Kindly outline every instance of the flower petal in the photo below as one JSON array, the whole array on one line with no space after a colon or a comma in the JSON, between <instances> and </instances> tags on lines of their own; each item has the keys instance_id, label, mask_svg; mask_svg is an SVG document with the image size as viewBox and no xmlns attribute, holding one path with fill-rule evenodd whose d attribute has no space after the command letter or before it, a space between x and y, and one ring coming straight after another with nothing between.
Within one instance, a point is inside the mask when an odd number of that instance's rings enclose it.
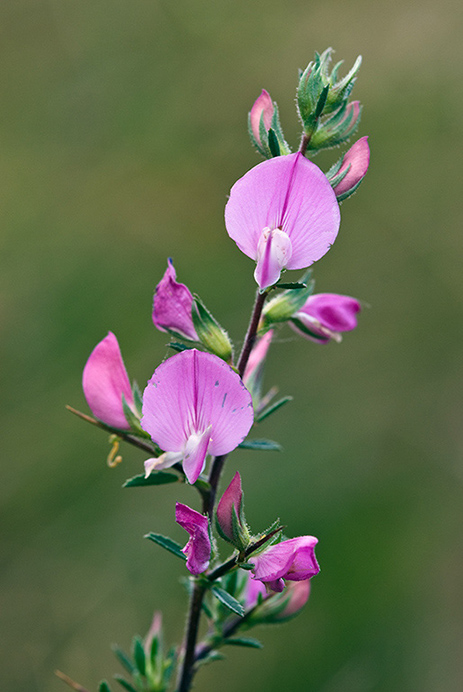
<instances>
[{"instance_id":1,"label":"flower petal","mask_svg":"<svg viewBox=\"0 0 463 692\"><path fill-rule=\"evenodd\" d=\"M205 465L207 450L209 445L212 426L210 426L201 434L191 434L186 444L183 460L183 467L189 483L194 484L202 471Z\"/></svg>"},{"instance_id":2,"label":"flower petal","mask_svg":"<svg viewBox=\"0 0 463 692\"><path fill-rule=\"evenodd\" d=\"M198 337L194 328L191 314L192 308L193 297L187 286L176 281L176 274L172 259L169 258L167 270L156 288L153 300L153 308L152 317L154 325L161 331L172 330L176 332L190 340L197 341Z\"/></svg>"},{"instance_id":3,"label":"flower petal","mask_svg":"<svg viewBox=\"0 0 463 692\"><path fill-rule=\"evenodd\" d=\"M200 574L206 570L209 564L211 553L211 543L209 535L208 520L205 516L183 504L176 502L176 522L190 534L190 538L183 551L187 556L187 561L186 565L189 571L195 575Z\"/></svg>"},{"instance_id":4,"label":"flower petal","mask_svg":"<svg viewBox=\"0 0 463 692\"><path fill-rule=\"evenodd\" d=\"M123 395L130 407L134 405L133 397L129 379L125 368L117 339L113 333L109 332L107 336L94 348L84 368L82 384L85 397L90 408L95 416L106 424L119 429L129 429L130 427L125 417L122 402Z\"/></svg>"},{"instance_id":5,"label":"flower petal","mask_svg":"<svg viewBox=\"0 0 463 692\"><path fill-rule=\"evenodd\" d=\"M257 256L257 265L254 275L255 279L261 290L269 287L276 283L280 277L281 272L289 263L292 253L292 248L291 241L286 233L278 229L272 229L266 228L261 235L258 245Z\"/></svg>"},{"instance_id":6,"label":"flower petal","mask_svg":"<svg viewBox=\"0 0 463 692\"><path fill-rule=\"evenodd\" d=\"M223 361L214 355L191 349L173 356L159 366L148 383L143 396L143 416L141 422L142 426L163 450L180 452L184 450L191 434L202 434L211 426L211 440L208 452L215 455L225 454L233 450L246 436L253 422L253 414L251 397L237 374Z\"/></svg>"},{"instance_id":7,"label":"flower petal","mask_svg":"<svg viewBox=\"0 0 463 692\"><path fill-rule=\"evenodd\" d=\"M335 239L339 228L340 214L336 197L325 175L316 165L298 153L273 158L259 164L246 173L232 188L225 212L225 221L228 234L246 255L256 260L259 240L264 228L281 229L291 238L292 256L287 265L287 269L299 269L307 267L326 253Z\"/></svg>"}]
</instances>

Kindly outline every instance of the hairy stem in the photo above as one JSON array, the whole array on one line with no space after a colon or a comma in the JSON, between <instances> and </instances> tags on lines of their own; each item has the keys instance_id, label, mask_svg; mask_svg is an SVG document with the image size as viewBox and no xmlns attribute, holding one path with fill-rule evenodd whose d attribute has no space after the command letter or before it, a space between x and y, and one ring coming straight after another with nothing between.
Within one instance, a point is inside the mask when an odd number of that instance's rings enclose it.
<instances>
[{"instance_id":1,"label":"hairy stem","mask_svg":"<svg viewBox=\"0 0 463 692\"><path fill-rule=\"evenodd\" d=\"M177 692L189 692L194 674L195 652L200 620L202 602L205 594L205 586L197 582L191 596L184 645L184 656L179 678ZM262 311L268 293L266 290L262 293L258 291L256 297L251 317L237 367L239 375L243 376L253 346L255 342L258 327ZM212 462L208 480L210 487L208 494L203 494L203 514L207 515L212 522L216 496L221 474L228 455L222 455L214 458ZM234 559L232 566L236 563Z\"/></svg>"}]
</instances>

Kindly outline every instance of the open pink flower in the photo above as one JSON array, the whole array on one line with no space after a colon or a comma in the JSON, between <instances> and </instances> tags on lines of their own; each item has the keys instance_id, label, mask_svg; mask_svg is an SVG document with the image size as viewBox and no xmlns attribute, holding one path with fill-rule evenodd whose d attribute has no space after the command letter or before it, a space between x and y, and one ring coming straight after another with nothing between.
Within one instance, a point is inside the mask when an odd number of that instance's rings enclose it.
<instances>
[{"instance_id":1,"label":"open pink flower","mask_svg":"<svg viewBox=\"0 0 463 692\"><path fill-rule=\"evenodd\" d=\"M122 401L122 395L129 406L133 407L134 403L131 385L125 368L117 339L113 333L109 332L107 336L94 348L84 368L82 384L85 397L89 406L96 418L113 427L126 430L130 428L124 413Z\"/></svg>"},{"instance_id":2,"label":"open pink flower","mask_svg":"<svg viewBox=\"0 0 463 692\"><path fill-rule=\"evenodd\" d=\"M272 590L278 592L283 591L285 585L283 580L296 581L308 580L319 572L319 567L315 557L314 549L319 540L312 536L302 536L281 542L272 546L257 556L252 556L249 561L253 563L252 578L264 582Z\"/></svg>"},{"instance_id":3,"label":"open pink flower","mask_svg":"<svg viewBox=\"0 0 463 692\"><path fill-rule=\"evenodd\" d=\"M354 298L337 294L322 293L310 296L302 308L294 314L290 322L291 326L297 331L308 338L316 342L327 342L331 340L342 341L341 332L353 330L357 325L356 315L361 309L360 303Z\"/></svg>"},{"instance_id":4,"label":"open pink flower","mask_svg":"<svg viewBox=\"0 0 463 692\"><path fill-rule=\"evenodd\" d=\"M257 262L255 277L261 291L277 282L283 269L303 269L322 257L329 249L336 238L340 222L339 206L331 186L323 172L301 154L297 153L273 158L259 164L246 173L232 188L225 212L225 222L228 233L242 251Z\"/></svg>"},{"instance_id":5,"label":"open pink flower","mask_svg":"<svg viewBox=\"0 0 463 692\"><path fill-rule=\"evenodd\" d=\"M153 300L153 308L152 317L154 325L161 331L171 330L177 333L181 336L190 340L198 341L198 337L194 327L191 314L192 310L193 297L187 286L176 281L176 272L171 258L169 258L167 270L156 288Z\"/></svg>"},{"instance_id":6,"label":"open pink flower","mask_svg":"<svg viewBox=\"0 0 463 692\"><path fill-rule=\"evenodd\" d=\"M190 534L190 538L187 544L182 551L187 557L186 567L194 575L200 574L206 570L209 565L211 554L211 542L209 534L209 525L207 517L183 504L176 502L176 522Z\"/></svg>"},{"instance_id":7,"label":"open pink flower","mask_svg":"<svg viewBox=\"0 0 463 692\"><path fill-rule=\"evenodd\" d=\"M191 484L196 481L204 467L207 453L217 456L229 453L243 441L252 426L253 416L251 396L234 370L218 357L195 349L190 349L171 357L156 369L144 392L141 425L150 435L154 441L165 453L156 459L149 459L144 463L147 476L153 469L163 469L181 461L187 478Z\"/></svg>"}]
</instances>

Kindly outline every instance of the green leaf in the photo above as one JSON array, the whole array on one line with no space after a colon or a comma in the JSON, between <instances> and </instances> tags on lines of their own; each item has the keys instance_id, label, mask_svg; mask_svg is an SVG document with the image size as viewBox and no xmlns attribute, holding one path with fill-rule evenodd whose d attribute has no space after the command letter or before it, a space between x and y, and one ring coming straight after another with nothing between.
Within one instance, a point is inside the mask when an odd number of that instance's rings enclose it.
<instances>
[{"instance_id":1,"label":"green leaf","mask_svg":"<svg viewBox=\"0 0 463 692\"><path fill-rule=\"evenodd\" d=\"M191 346L178 342L171 342L167 345L175 351L180 352L194 348L195 347Z\"/></svg>"},{"instance_id":2,"label":"green leaf","mask_svg":"<svg viewBox=\"0 0 463 692\"><path fill-rule=\"evenodd\" d=\"M286 396L274 403L255 417L255 422L260 422L266 418L290 401L294 398L291 396Z\"/></svg>"},{"instance_id":3,"label":"green leaf","mask_svg":"<svg viewBox=\"0 0 463 692\"><path fill-rule=\"evenodd\" d=\"M133 639L133 658L137 668L139 672L142 676L146 676L146 664L145 653L142 640L137 634Z\"/></svg>"},{"instance_id":4,"label":"green leaf","mask_svg":"<svg viewBox=\"0 0 463 692\"><path fill-rule=\"evenodd\" d=\"M150 533L143 536L154 542L164 548L168 551L180 558L184 561L187 559L182 550L179 544L168 537L162 535L150 532Z\"/></svg>"},{"instance_id":5,"label":"green leaf","mask_svg":"<svg viewBox=\"0 0 463 692\"><path fill-rule=\"evenodd\" d=\"M111 692L109 685L106 680L102 680L99 685L98 692Z\"/></svg>"},{"instance_id":6,"label":"green leaf","mask_svg":"<svg viewBox=\"0 0 463 692\"><path fill-rule=\"evenodd\" d=\"M245 616L244 615L244 609L242 605L234 598L223 589L217 586L212 586L212 592L220 602L232 611L241 617Z\"/></svg>"},{"instance_id":7,"label":"green leaf","mask_svg":"<svg viewBox=\"0 0 463 692\"><path fill-rule=\"evenodd\" d=\"M114 678L127 692L139 692L133 686L120 675L115 673Z\"/></svg>"},{"instance_id":8,"label":"green leaf","mask_svg":"<svg viewBox=\"0 0 463 692\"><path fill-rule=\"evenodd\" d=\"M223 660L226 658L222 653L215 651L211 651L211 652L202 658L197 661L196 664L197 667L201 666L206 665L213 662Z\"/></svg>"},{"instance_id":9,"label":"green leaf","mask_svg":"<svg viewBox=\"0 0 463 692\"><path fill-rule=\"evenodd\" d=\"M263 644L259 641L257 639L245 637L238 637L234 638L226 639L224 642L225 645L239 646L250 648L261 649L263 648Z\"/></svg>"},{"instance_id":10,"label":"green leaf","mask_svg":"<svg viewBox=\"0 0 463 692\"><path fill-rule=\"evenodd\" d=\"M276 288L280 288L292 290L303 289L307 288L307 284L299 282L287 283L281 282L283 283L278 283L273 287Z\"/></svg>"},{"instance_id":11,"label":"green leaf","mask_svg":"<svg viewBox=\"0 0 463 692\"><path fill-rule=\"evenodd\" d=\"M271 440L263 439L256 439L252 440L244 440L240 445L239 443L239 448L252 450L271 451L282 451L282 447L276 442Z\"/></svg>"},{"instance_id":12,"label":"green leaf","mask_svg":"<svg viewBox=\"0 0 463 692\"><path fill-rule=\"evenodd\" d=\"M126 480L122 487L143 487L155 485L161 485L170 483L179 482L180 480L179 476L175 474L162 471L155 472L152 472L146 479L143 473L127 480Z\"/></svg>"},{"instance_id":13,"label":"green leaf","mask_svg":"<svg viewBox=\"0 0 463 692\"><path fill-rule=\"evenodd\" d=\"M140 422L138 417L131 408L125 398L122 394L122 404L124 415L132 430L141 430Z\"/></svg>"},{"instance_id":14,"label":"green leaf","mask_svg":"<svg viewBox=\"0 0 463 692\"><path fill-rule=\"evenodd\" d=\"M121 664L125 669L128 672L132 675L136 671L135 667L130 659L126 653L117 645L113 644L111 647L113 652Z\"/></svg>"}]
</instances>

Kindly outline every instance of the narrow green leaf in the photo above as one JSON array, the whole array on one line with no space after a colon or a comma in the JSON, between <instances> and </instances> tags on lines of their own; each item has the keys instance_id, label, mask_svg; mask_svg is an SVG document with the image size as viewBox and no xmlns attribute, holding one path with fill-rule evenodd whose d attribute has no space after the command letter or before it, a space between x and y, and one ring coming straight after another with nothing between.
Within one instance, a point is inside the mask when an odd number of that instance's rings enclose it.
<instances>
[{"instance_id":1,"label":"narrow green leaf","mask_svg":"<svg viewBox=\"0 0 463 692\"><path fill-rule=\"evenodd\" d=\"M114 678L127 692L139 692L133 686L120 675L115 673Z\"/></svg>"},{"instance_id":2,"label":"narrow green leaf","mask_svg":"<svg viewBox=\"0 0 463 692\"><path fill-rule=\"evenodd\" d=\"M307 284L300 282L287 283L281 282L283 283L277 283L274 288L280 288L292 290L304 289L307 288Z\"/></svg>"},{"instance_id":3,"label":"narrow green leaf","mask_svg":"<svg viewBox=\"0 0 463 692\"><path fill-rule=\"evenodd\" d=\"M208 655L200 659L195 663L197 667L201 666L206 665L213 662L223 660L226 658L222 653L215 651L211 651Z\"/></svg>"},{"instance_id":4,"label":"narrow green leaf","mask_svg":"<svg viewBox=\"0 0 463 692\"><path fill-rule=\"evenodd\" d=\"M111 647L115 655L121 664L125 669L128 672L132 675L135 671L135 667L130 659L126 653L117 645L113 644Z\"/></svg>"},{"instance_id":5,"label":"narrow green leaf","mask_svg":"<svg viewBox=\"0 0 463 692\"><path fill-rule=\"evenodd\" d=\"M144 649L142 640L137 634L133 639L133 658L137 668L139 672L142 676L146 676L146 662Z\"/></svg>"},{"instance_id":6,"label":"narrow green leaf","mask_svg":"<svg viewBox=\"0 0 463 692\"><path fill-rule=\"evenodd\" d=\"M213 586L211 590L218 600L224 605L232 611L242 617L244 616L244 609L242 605L234 598L223 589L217 586Z\"/></svg>"},{"instance_id":7,"label":"narrow green leaf","mask_svg":"<svg viewBox=\"0 0 463 692\"><path fill-rule=\"evenodd\" d=\"M263 439L255 439L253 440L244 440L239 446L239 448L252 450L271 451L282 451L282 447L276 442L271 440Z\"/></svg>"},{"instance_id":8,"label":"narrow green leaf","mask_svg":"<svg viewBox=\"0 0 463 692\"><path fill-rule=\"evenodd\" d=\"M98 692L111 692L109 685L106 680L102 680L99 685Z\"/></svg>"},{"instance_id":9,"label":"narrow green leaf","mask_svg":"<svg viewBox=\"0 0 463 692\"><path fill-rule=\"evenodd\" d=\"M250 648L261 649L263 648L263 644L259 641L257 639L245 637L238 637L234 638L226 639L224 642L225 645L239 646Z\"/></svg>"},{"instance_id":10,"label":"narrow green leaf","mask_svg":"<svg viewBox=\"0 0 463 692\"><path fill-rule=\"evenodd\" d=\"M193 346L189 346L185 344L183 344L179 342L171 342L167 345L175 351L180 352L194 348Z\"/></svg>"},{"instance_id":11,"label":"narrow green leaf","mask_svg":"<svg viewBox=\"0 0 463 692\"><path fill-rule=\"evenodd\" d=\"M290 401L294 398L291 396L286 396L274 403L262 412L256 417L255 422L260 422L266 418Z\"/></svg>"},{"instance_id":12,"label":"narrow green leaf","mask_svg":"<svg viewBox=\"0 0 463 692\"><path fill-rule=\"evenodd\" d=\"M181 481L178 475L172 473L161 471L156 472L152 472L146 479L143 473L127 480L126 480L122 487L143 487L155 485L161 485Z\"/></svg>"},{"instance_id":13,"label":"narrow green leaf","mask_svg":"<svg viewBox=\"0 0 463 692\"><path fill-rule=\"evenodd\" d=\"M145 535L145 537L164 548L173 554L185 561L186 561L186 557L182 551L181 547L179 544L168 537L158 534L150 532L149 534Z\"/></svg>"}]
</instances>

